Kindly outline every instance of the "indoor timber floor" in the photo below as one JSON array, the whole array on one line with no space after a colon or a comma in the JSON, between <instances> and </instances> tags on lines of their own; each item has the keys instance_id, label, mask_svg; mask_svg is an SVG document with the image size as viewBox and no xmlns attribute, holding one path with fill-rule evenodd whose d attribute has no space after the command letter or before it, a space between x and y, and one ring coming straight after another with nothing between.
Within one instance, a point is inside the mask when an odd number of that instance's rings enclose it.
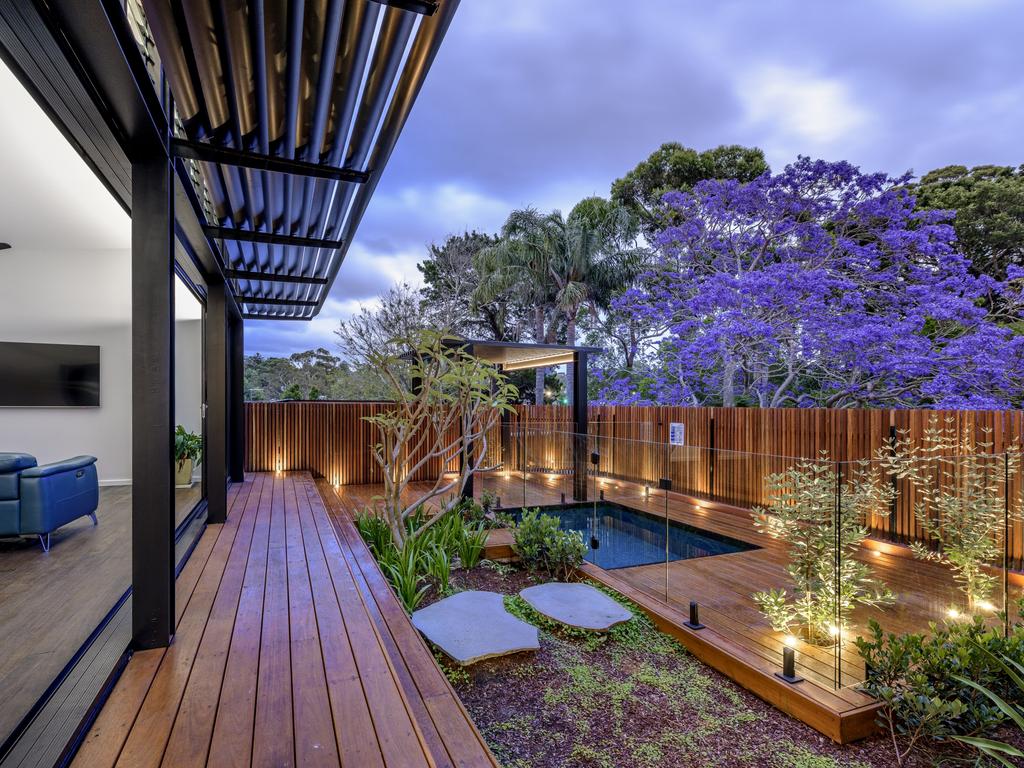
<instances>
[{"instance_id":1,"label":"indoor timber floor","mask_svg":"<svg viewBox=\"0 0 1024 768\"><path fill-rule=\"evenodd\" d=\"M131 486L102 486L95 527L89 518L80 518L58 529L52 536L50 552L43 552L35 537L0 541L0 662L0 688L4 700L0 712L0 743L5 739L46 690L131 585ZM175 525L185 518L201 497L198 483L191 488L175 490Z\"/></svg>"},{"instance_id":2,"label":"indoor timber floor","mask_svg":"<svg viewBox=\"0 0 1024 768\"><path fill-rule=\"evenodd\" d=\"M75 758L73 765L87 768L166 766L496 766L492 757L352 525L342 514L330 515L314 481L305 473L260 473L230 488L228 522L209 526L176 581L177 631L170 648L135 652ZM327 504L336 503L329 487L324 488Z\"/></svg>"}]
</instances>

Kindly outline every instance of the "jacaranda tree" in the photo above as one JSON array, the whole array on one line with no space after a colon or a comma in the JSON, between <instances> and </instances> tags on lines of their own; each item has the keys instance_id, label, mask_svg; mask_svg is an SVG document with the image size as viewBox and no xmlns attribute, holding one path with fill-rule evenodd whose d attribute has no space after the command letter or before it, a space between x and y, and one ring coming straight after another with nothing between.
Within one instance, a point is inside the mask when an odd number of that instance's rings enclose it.
<instances>
[{"instance_id":1,"label":"jacaranda tree","mask_svg":"<svg viewBox=\"0 0 1024 768\"><path fill-rule=\"evenodd\" d=\"M917 210L905 178L863 173L850 163L800 158L777 175L767 173L748 183L731 180L699 182L691 192L672 192L663 197L675 223L658 234L656 265L642 276L639 289L626 292L617 308L659 330L630 372L605 376L604 400L693 405L822 406L916 406L997 408L1020 404L1024 390L1024 339L994 322L985 309L986 296L1011 292L1010 284L972 273L967 260L957 252L950 211Z\"/></svg>"}]
</instances>

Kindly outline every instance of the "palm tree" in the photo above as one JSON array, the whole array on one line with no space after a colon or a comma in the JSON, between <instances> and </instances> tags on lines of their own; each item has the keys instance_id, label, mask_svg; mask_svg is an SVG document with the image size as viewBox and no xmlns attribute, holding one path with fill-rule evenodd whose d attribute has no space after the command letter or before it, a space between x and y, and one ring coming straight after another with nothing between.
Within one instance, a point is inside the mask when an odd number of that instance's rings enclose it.
<instances>
[{"instance_id":1,"label":"palm tree","mask_svg":"<svg viewBox=\"0 0 1024 768\"><path fill-rule=\"evenodd\" d=\"M577 325L582 308L589 305L594 309L607 303L614 290L635 274L640 250L622 247L623 234L632 228L627 211L599 198L587 198L573 208L567 218L558 211L542 214L532 208L513 210L503 227L498 243L479 252L475 264L481 278L475 297L481 302L510 289L518 291L523 302L534 309L534 337L537 342L553 343L560 319L564 319L566 342L575 346ZM543 405L544 368L536 371L535 402ZM574 373L570 364L567 368L567 390L572 391Z\"/></svg>"}]
</instances>

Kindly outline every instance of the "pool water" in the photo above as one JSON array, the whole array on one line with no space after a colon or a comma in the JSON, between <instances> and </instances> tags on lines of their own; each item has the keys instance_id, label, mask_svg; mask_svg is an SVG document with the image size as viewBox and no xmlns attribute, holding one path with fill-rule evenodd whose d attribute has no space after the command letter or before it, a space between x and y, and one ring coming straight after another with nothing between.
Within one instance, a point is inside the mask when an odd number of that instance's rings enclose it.
<instances>
[{"instance_id":1,"label":"pool water","mask_svg":"<svg viewBox=\"0 0 1024 768\"><path fill-rule=\"evenodd\" d=\"M559 517L561 530L581 532L588 546L585 560L607 570L666 562L665 518L606 501L540 507L541 513ZM674 561L754 550L760 548L755 545L675 521L669 521L667 561ZM522 514L520 509L512 515L518 520Z\"/></svg>"}]
</instances>

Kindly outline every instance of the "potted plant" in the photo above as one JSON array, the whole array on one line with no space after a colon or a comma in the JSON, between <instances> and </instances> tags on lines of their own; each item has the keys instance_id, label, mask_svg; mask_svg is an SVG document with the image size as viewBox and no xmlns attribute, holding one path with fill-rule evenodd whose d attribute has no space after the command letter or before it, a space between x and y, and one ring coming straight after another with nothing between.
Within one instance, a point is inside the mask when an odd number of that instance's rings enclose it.
<instances>
[{"instance_id":1,"label":"potted plant","mask_svg":"<svg viewBox=\"0 0 1024 768\"><path fill-rule=\"evenodd\" d=\"M177 425L175 432L174 450L175 468L175 486L181 488L191 487L193 469L200 463L202 455L202 436L187 431L182 425Z\"/></svg>"}]
</instances>

